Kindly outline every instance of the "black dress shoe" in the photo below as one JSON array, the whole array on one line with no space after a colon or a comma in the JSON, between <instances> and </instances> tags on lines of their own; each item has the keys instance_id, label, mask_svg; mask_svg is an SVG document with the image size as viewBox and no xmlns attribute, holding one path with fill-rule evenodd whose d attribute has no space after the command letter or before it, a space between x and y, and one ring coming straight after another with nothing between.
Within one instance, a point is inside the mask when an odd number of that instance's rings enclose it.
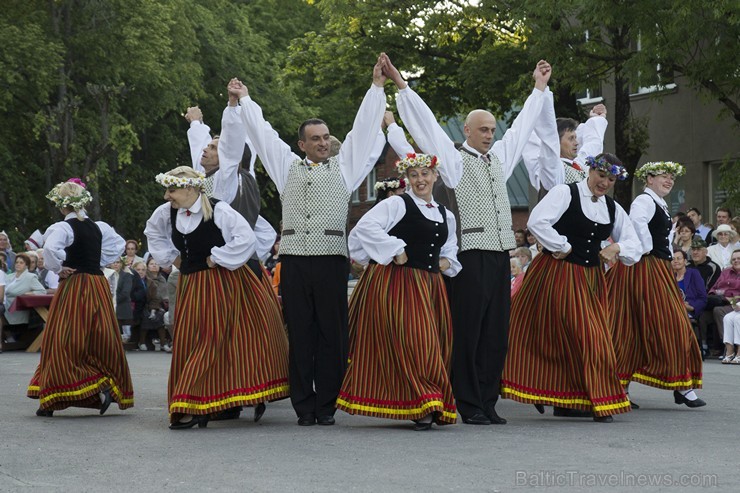
<instances>
[{"instance_id":1,"label":"black dress shoe","mask_svg":"<svg viewBox=\"0 0 740 493\"><path fill-rule=\"evenodd\" d=\"M110 405L112 401L112 396L110 392L110 390L107 390L103 392L104 397L104 401L102 402L99 414L102 415L106 412Z\"/></svg>"},{"instance_id":2,"label":"black dress shoe","mask_svg":"<svg viewBox=\"0 0 740 493\"><path fill-rule=\"evenodd\" d=\"M534 404L534 406L538 412L538 413L543 414L545 413L545 410L543 405L539 404Z\"/></svg>"},{"instance_id":3,"label":"black dress shoe","mask_svg":"<svg viewBox=\"0 0 740 493\"><path fill-rule=\"evenodd\" d=\"M43 417L52 417L53 415L53 410L47 410L40 408L36 410L36 416Z\"/></svg>"},{"instance_id":4,"label":"black dress shoe","mask_svg":"<svg viewBox=\"0 0 740 493\"><path fill-rule=\"evenodd\" d=\"M482 425L490 425L491 421L486 415L481 413L477 413L469 417L463 417L463 421L465 424Z\"/></svg>"},{"instance_id":5,"label":"black dress shoe","mask_svg":"<svg viewBox=\"0 0 740 493\"><path fill-rule=\"evenodd\" d=\"M506 419L499 416L496 411L495 408L491 407L486 414L486 416L490 420L491 424L500 425L506 424L507 420Z\"/></svg>"},{"instance_id":6,"label":"black dress shoe","mask_svg":"<svg viewBox=\"0 0 740 493\"><path fill-rule=\"evenodd\" d=\"M684 395L677 391L674 391L674 400L676 404L685 404L687 407L694 408L702 407L706 405L706 402L699 398L692 400L687 399Z\"/></svg>"},{"instance_id":7,"label":"black dress shoe","mask_svg":"<svg viewBox=\"0 0 740 493\"><path fill-rule=\"evenodd\" d=\"M631 409L635 410L640 409L640 406L636 403L634 401L630 400L630 403Z\"/></svg>"},{"instance_id":8,"label":"black dress shoe","mask_svg":"<svg viewBox=\"0 0 740 493\"><path fill-rule=\"evenodd\" d=\"M264 413L266 409L266 407L265 403L260 403L255 406L254 411L254 422L258 422L260 420Z\"/></svg>"},{"instance_id":9,"label":"black dress shoe","mask_svg":"<svg viewBox=\"0 0 740 493\"><path fill-rule=\"evenodd\" d=\"M209 420L215 421L230 420L239 419L242 408L240 405L236 407L227 409L220 412L214 416Z\"/></svg>"},{"instance_id":10,"label":"black dress shoe","mask_svg":"<svg viewBox=\"0 0 740 493\"><path fill-rule=\"evenodd\" d=\"M559 407L555 406L553 412L553 416L560 417L571 417L586 418L593 417L593 413L589 411Z\"/></svg>"},{"instance_id":11,"label":"black dress shoe","mask_svg":"<svg viewBox=\"0 0 740 493\"><path fill-rule=\"evenodd\" d=\"M330 426L335 424L335 420L333 416L329 415L324 415L322 416L318 416L316 422L317 420L317 424L326 426Z\"/></svg>"},{"instance_id":12,"label":"black dress shoe","mask_svg":"<svg viewBox=\"0 0 740 493\"><path fill-rule=\"evenodd\" d=\"M196 425L200 428L206 428L209 420L209 416L205 415L197 415L199 416L192 415L192 418L188 421L180 421L173 423L169 424L169 429L174 430L179 430L192 428Z\"/></svg>"},{"instance_id":13,"label":"black dress shoe","mask_svg":"<svg viewBox=\"0 0 740 493\"><path fill-rule=\"evenodd\" d=\"M307 414L300 417L299 418L297 422L299 426L312 426L316 424L316 417L314 414L310 413L311 414Z\"/></svg>"},{"instance_id":14,"label":"black dress shoe","mask_svg":"<svg viewBox=\"0 0 740 493\"><path fill-rule=\"evenodd\" d=\"M613 420L612 416L602 416L600 417L594 416L593 419L594 422L603 423L611 423L614 421Z\"/></svg>"},{"instance_id":15,"label":"black dress shoe","mask_svg":"<svg viewBox=\"0 0 740 493\"><path fill-rule=\"evenodd\" d=\"M418 420L415 420L414 431L423 431L431 429L433 421L432 415L430 414Z\"/></svg>"}]
</instances>

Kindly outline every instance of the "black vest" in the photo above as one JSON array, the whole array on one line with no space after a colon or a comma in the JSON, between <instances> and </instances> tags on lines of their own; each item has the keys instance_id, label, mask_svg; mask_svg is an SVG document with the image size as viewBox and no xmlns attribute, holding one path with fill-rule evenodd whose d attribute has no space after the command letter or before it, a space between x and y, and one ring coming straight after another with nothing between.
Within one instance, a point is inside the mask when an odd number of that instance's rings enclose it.
<instances>
[{"instance_id":1,"label":"black vest","mask_svg":"<svg viewBox=\"0 0 740 493\"><path fill-rule=\"evenodd\" d=\"M441 248L447 240L448 233L446 221L446 211L443 205L439 205L439 211L443 218L441 222L436 222L426 218L419 209L410 195L402 193L401 197L405 204L406 212L401 221L390 230L389 234L406 242L405 252L408 257L408 262L403 266L429 271L435 273L439 273L439 260Z\"/></svg>"},{"instance_id":2,"label":"black vest","mask_svg":"<svg viewBox=\"0 0 740 493\"><path fill-rule=\"evenodd\" d=\"M171 208L172 240L175 246L180 252L181 263L180 270L182 274L188 274L208 269L207 258L211 253L212 247L220 247L226 244L220 229L216 225L213 216L210 221L202 221L195 230L186 235L179 232L176 227L176 217L179 209ZM215 199L209 199L215 215L215 207L219 200Z\"/></svg>"},{"instance_id":3,"label":"black vest","mask_svg":"<svg viewBox=\"0 0 740 493\"><path fill-rule=\"evenodd\" d=\"M102 233L97 225L91 219L87 218L81 221L75 218L64 221L73 229L74 239L72 245L65 248L66 258L63 262L62 266L76 269L76 273L83 273L95 275L103 275L100 265L102 245Z\"/></svg>"},{"instance_id":4,"label":"black vest","mask_svg":"<svg viewBox=\"0 0 740 493\"><path fill-rule=\"evenodd\" d=\"M648 195L655 203L655 211L653 216L648 223L648 228L651 235L652 243L652 248L649 254L661 259L668 260L672 259L672 253L670 249L669 235L672 223L668 214L654 198L645 192L644 195Z\"/></svg>"},{"instance_id":5,"label":"black vest","mask_svg":"<svg viewBox=\"0 0 740 493\"><path fill-rule=\"evenodd\" d=\"M582 211L580 193L576 183L568 185L571 195L571 199L569 207L553 227L559 234L566 236L572 247L572 252L563 260L587 267L600 267L599 253L601 249L600 243L607 239L611 233L615 219L616 207L614 200L608 196L604 196L606 202L610 220L609 224L599 224L586 217Z\"/></svg>"}]
</instances>

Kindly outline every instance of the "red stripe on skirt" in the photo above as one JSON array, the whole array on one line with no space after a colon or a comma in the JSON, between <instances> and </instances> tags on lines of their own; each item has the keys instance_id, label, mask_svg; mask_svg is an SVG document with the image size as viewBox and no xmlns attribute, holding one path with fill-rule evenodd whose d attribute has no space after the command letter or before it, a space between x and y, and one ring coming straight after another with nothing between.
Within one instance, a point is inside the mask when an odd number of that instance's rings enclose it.
<instances>
[{"instance_id":1,"label":"red stripe on skirt","mask_svg":"<svg viewBox=\"0 0 740 493\"><path fill-rule=\"evenodd\" d=\"M619 263L606 274L610 300L614 303L615 313L612 335L617 362L617 371L624 384L632 380L654 387L671 390L684 390L702 388L702 362L700 348L692 329L678 286L668 261L649 255L633 266L626 266Z\"/></svg>"},{"instance_id":2,"label":"red stripe on skirt","mask_svg":"<svg viewBox=\"0 0 740 493\"><path fill-rule=\"evenodd\" d=\"M501 396L525 403L541 404L593 411L596 416L611 415L630 411L629 402L616 375L614 354L608 328L612 323L601 266L588 268L561 260L555 260L549 253L536 256L525 275L519 292L512 302L512 307L508 354L501 384Z\"/></svg>"}]
</instances>

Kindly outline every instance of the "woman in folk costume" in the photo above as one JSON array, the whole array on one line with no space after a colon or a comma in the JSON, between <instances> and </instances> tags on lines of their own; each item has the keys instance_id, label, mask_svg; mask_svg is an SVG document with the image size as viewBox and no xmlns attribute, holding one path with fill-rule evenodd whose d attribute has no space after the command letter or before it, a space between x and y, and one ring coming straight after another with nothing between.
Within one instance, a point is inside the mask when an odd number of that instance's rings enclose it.
<instances>
[{"instance_id":1,"label":"woman in folk costume","mask_svg":"<svg viewBox=\"0 0 740 493\"><path fill-rule=\"evenodd\" d=\"M435 421L438 425L456 423L456 409L449 379L452 337L451 317L442 275L454 276L462 269L456 257L457 243L454 215L432 199L432 187L437 178L437 157L420 154L410 154L396 164L400 174L405 172L410 190L399 196L391 196L376 204L359 222L349 236L351 258L371 258L371 262L354 291L349 305L350 361L337 401L337 408L352 414L415 421L415 430L428 430Z\"/></svg>"},{"instance_id":2,"label":"woman in folk costume","mask_svg":"<svg viewBox=\"0 0 740 493\"><path fill-rule=\"evenodd\" d=\"M625 179L626 172L617 157L610 154L600 154L596 158L590 157L585 161L590 168L587 179L578 183L556 185L532 211L528 224L529 229L544 247L543 252L532 261L518 294L513 298L508 356L501 384L501 396L534 405L543 413L543 405L555 405L555 416L580 416L591 412L595 422L613 422L612 415L630 411L630 403L616 375L616 363L610 335L612 303L607 294L602 263L620 257L623 261L633 263L639 259L639 242L626 212L607 195L617 179ZM611 236L616 242L602 249L600 243Z\"/></svg>"},{"instance_id":3,"label":"woman in folk costume","mask_svg":"<svg viewBox=\"0 0 740 493\"><path fill-rule=\"evenodd\" d=\"M694 390L702 387L702 361L700 349L690 323L685 306L670 264L672 256L668 237L671 227L671 218L664 198L673 188L674 178L683 174L685 169L681 164L670 162L653 162L644 164L635 175L646 183L645 191L636 197L632 204L629 216L641 243L642 259L635 265L629 266L618 264L606 274L610 298L616 308L612 334L617 362L617 373L625 389L631 380L659 388L674 391L675 404L685 404L691 408L705 406L705 402L697 397Z\"/></svg>"},{"instance_id":4,"label":"woman in folk costume","mask_svg":"<svg viewBox=\"0 0 740 493\"><path fill-rule=\"evenodd\" d=\"M98 409L103 415L113 401L122 409L130 408L134 404L132 383L120 336L109 285L101 268L120 258L126 242L107 223L91 221L84 208L93 198L78 178L54 186L47 196L60 210L65 219L50 226L45 235L44 266L59 275L60 282L52 302L42 340L41 361L29 385L27 395L40 401L37 416L52 416L54 411L73 406Z\"/></svg>"},{"instance_id":5,"label":"woman in folk costume","mask_svg":"<svg viewBox=\"0 0 740 493\"><path fill-rule=\"evenodd\" d=\"M145 229L150 253L160 265L166 267L173 264L180 269L173 332L172 363L169 377L168 394L171 429L183 429L195 426L206 427L211 415L238 406L255 405L255 421L259 420L265 409L265 402L288 397L287 342L280 315L274 303L270 303L255 274L245 265L255 250L255 236L245 219L225 202L208 198L203 192L204 174L184 166L156 176L156 181L166 188L164 197L167 202L156 209L148 221Z\"/></svg>"}]
</instances>

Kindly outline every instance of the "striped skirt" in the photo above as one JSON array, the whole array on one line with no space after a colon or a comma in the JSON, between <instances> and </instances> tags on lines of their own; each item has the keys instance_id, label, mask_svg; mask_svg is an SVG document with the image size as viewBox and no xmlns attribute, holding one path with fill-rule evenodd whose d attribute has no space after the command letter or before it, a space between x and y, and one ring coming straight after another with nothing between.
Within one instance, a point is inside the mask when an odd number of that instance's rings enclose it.
<instances>
[{"instance_id":1,"label":"striped skirt","mask_svg":"<svg viewBox=\"0 0 740 493\"><path fill-rule=\"evenodd\" d=\"M177 289L177 302L173 335L173 351L168 390L169 409L171 422L179 421L183 414L200 415L216 413L229 408L285 398L289 395L288 374L288 347L281 314L274 299L274 295L266 283L260 281L248 267L244 266L234 271L219 267L188 274L181 274Z\"/></svg>"},{"instance_id":2,"label":"striped skirt","mask_svg":"<svg viewBox=\"0 0 740 493\"><path fill-rule=\"evenodd\" d=\"M452 337L451 317L442 275L392 264L387 266L371 264L362 276L354 291L349 305L350 361L335 407L348 413L389 419L416 420L433 413L436 424L456 423L457 415L449 377Z\"/></svg>"},{"instance_id":3,"label":"striped skirt","mask_svg":"<svg viewBox=\"0 0 740 493\"><path fill-rule=\"evenodd\" d=\"M611 316L603 273L600 267L587 268L562 260L556 260L549 253L536 256L524 277L521 288L512 301L512 307L508 354L501 382L501 396L525 403L538 404L592 411L596 417L630 412L630 403L617 377L615 358L610 337Z\"/></svg>"},{"instance_id":4,"label":"striped skirt","mask_svg":"<svg viewBox=\"0 0 740 493\"><path fill-rule=\"evenodd\" d=\"M626 266L619 263L606 274L610 300L614 303L615 313L612 336L617 362L617 372L622 384L626 386L631 381L667 390L684 390L702 388L702 361L700 349L689 320L680 291L671 270L669 262L649 255L633 266Z\"/></svg>"},{"instance_id":5,"label":"striped skirt","mask_svg":"<svg viewBox=\"0 0 740 493\"><path fill-rule=\"evenodd\" d=\"M98 409L102 406L98 393L109 390L113 400L122 409L131 408L134 403L132 382L119 331L108 282L103 275L74 274L61 282L50 306L48 319L42 338L41 359L28 387L27 396L39 400L40 408L47 410L60 410L71 406Z\"/></svg>"}]
</instances>

